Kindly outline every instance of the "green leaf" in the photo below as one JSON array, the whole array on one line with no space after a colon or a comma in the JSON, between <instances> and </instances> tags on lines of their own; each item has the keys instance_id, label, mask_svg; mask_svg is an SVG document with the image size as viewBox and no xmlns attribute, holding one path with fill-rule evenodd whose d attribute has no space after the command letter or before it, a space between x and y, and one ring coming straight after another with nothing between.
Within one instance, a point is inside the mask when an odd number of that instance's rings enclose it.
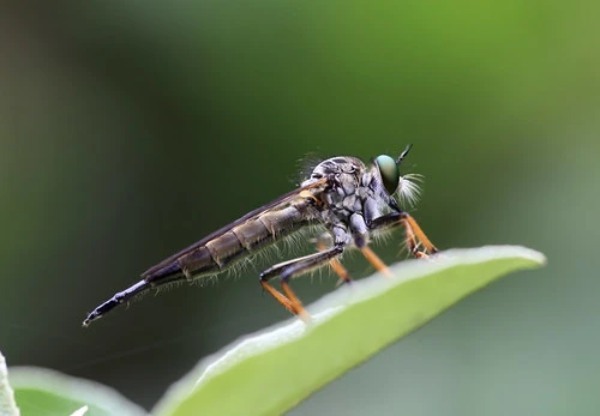
<instances>
[{"instance_id":1,"label":"green leaf","mask_svg":"<svg viewBox=\"0 0 600 416\"><path fill-rule=\"evenodd\" d=\"M61 373L46 369L29 367L12 367L10 374L10 380L15 390L16 400L21 410L21 416L67 416L72 414L90 416L137 416L148 415L143 409L132 403L111 388L98 383L65 375ZM83 409L87 405L87 412Z\"/></svg>"},{"instance_id":2,"label":"green leaf","mask_svg":"<svg viewBox=\"0 0 600 416\"><path fill-rule=\"evenodd\" d=\"M391 268L394 276L390 279L377 275L340 288L308 308L313 320L308 326L295 319L242 339L201 362L191 373L172 387L155 409L154 414L163 416L208 415L272 415L284 413L321 387L425 323L462 298L511 271L537 267L546 261L542 254L526 248L513 246L496 246L443 252L428 260L412 260L399 263Z\"/></svg>"},{"instance_id":3,"label":"green leaf","mask_svg":"<svg viewBox=\"0 0 600 416\"><path fill-rule=\"evenodd\" d=\"M5 416L18 416L19 412L14 399L14 394L8 380L8 373L4 356L0 353L0 415Z\"/></svg>"}]
</instances>

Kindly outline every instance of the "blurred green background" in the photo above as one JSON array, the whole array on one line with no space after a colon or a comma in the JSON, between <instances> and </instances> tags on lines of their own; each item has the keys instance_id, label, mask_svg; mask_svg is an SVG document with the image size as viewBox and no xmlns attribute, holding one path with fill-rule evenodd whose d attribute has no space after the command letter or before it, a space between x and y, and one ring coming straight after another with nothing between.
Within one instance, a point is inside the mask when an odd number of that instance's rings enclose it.
<instances>
[{"instance_id":1,"label":"blurred green background","mask_svg":"<svg viewBox=\"0 0 600 416\"><path fill-rule=\"evenodd\" d=\"M382 153L398 154L408 142L415 144L403 170L426 175L425 192L413 214L440 248L516 243L539 249L549 257L548 268L514 275L462 302L447 313L321 391L293 411L291 415L508 415L598 414L600 374L600 292L597 215L600 199L600 71L598 2L510 1L454 2L262 1L126 2L96 1L3 4L0 16L0 262L0 345L10 365L38 365L106 383L148 408L198 360L240 336L286 318L287 313L259 289L257 274L268 262L207 287L178 288L118 310L85 331L80 325L85 313L112 294L134 282L147 267L295 185L299 162L305 155L355 155L367 159ZM313 300L333 289L335 279L324 277L295 282L302 299ZM366 276L371 269L356 255L346 263L355 276ZM387 261L399 260L397 243L376 247Z\"/></svg>"}]
</instances>

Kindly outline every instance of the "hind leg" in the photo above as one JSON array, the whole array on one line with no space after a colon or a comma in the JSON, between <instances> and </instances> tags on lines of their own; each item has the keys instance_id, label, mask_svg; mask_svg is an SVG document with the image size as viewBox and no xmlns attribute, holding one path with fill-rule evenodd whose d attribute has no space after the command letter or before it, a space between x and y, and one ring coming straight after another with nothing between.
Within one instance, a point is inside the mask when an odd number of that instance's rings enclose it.
<instances>
[{"instance_id":1,"label":"hind leg","mask_svg":"<svg viewBox=\"0 0 600 416\"><path fill-rule=\"evenodd\" d=\"M291 278L298 276L323 265L340 255L345 248L341 245L336 245L325 250L306 256L287 261L273 266L260 274L260 283L264 289L270 294L283 306L292 313L300 316L303 320L308 321L309 317L301 302L291 288L289 282ZM282 293L274 288L269 282L273 277L279 277Z\"/></svg>"}]
</instances>

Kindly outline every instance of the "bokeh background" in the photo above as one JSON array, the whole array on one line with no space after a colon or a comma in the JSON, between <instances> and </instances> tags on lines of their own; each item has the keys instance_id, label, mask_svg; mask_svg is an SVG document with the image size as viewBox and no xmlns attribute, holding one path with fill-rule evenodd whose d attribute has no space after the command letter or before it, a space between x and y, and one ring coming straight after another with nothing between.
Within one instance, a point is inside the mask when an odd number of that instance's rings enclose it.
<instances>
[{"instance_id":1,"label":"bokeh background","mask_svg":"<svg viewBox=\"0 0 600 416\"><path fill-rule=\"evenodd\" d=\"M596 414L600 404L600 309L599 242L600 71L598 2L521 1L383 2L337 1L198 1L176 2L106 0L93 2L3 3L0 20L0 346L10 364L43 366L108 384L149 409L169 386L201 358L243 335L288 317L286 312L260 291L256 274L268 262L211 286L173 289L119 310L84 331L79 325L86 311L133 282L146 267L261 204L290 189L297 181L298 161L307 155L355 155L367 159L382 153L397 154L408 142L415 145L403 168L426 176L423 198L412 212L440 248L516 243L542 250L550 264L540 271L515 274L460 303L439 318L331 384L292 411L291 415L535 415ZM301 297L312 301L333 288L335 279L325 277L296 282ZM346 263L355 276L367 276L371 269L356 255ZM398 244L377 247L386 261L398 260Z\"/></svg>"}]
</instances>

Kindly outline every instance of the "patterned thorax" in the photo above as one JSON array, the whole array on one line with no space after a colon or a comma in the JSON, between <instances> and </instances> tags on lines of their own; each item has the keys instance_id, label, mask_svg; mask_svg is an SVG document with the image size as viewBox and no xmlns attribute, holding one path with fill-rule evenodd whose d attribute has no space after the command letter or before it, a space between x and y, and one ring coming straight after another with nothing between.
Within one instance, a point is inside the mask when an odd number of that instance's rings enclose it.
<instances>
[{"instance_id":1,"label":"patterned thorax","mask_svg":"<svg viewBox=\"0 0 600 416\"><path fill-rule=\"evenodd\" d=\"M326 206L335 214L342 217L348 217L355 212L362 212L362 203L364 199L365 190L363 184L366 181L362 179L366 172L366 167L362 161L356 158L350 157L334 157L321 162L313 171L311 179L320 179L324 177L331 179L332 187L325 191L321 197Z\"/></svg>"},{"instance_id":2,"label":"patterned thorax","mask_svg":"<svg viewBox=\"0 0 600 416\"><path fill-rule=\"evenodd\" d=\"M366 223L382 214L381 208L389 203L389 196L382 191L381 180L376 168L368 167L359 159L352 157L334 157L324 161L315 167L309 179L302 184L306 185L326 177L330 185L319 196L323 206L321 210L321 219L326 227L330 229L338 227L340 228L336 234L340 239L346 233L345 239L349 237L348 230L356 238L357 234L366 239L367 232Z\"/></svg>"}]
</instances>

